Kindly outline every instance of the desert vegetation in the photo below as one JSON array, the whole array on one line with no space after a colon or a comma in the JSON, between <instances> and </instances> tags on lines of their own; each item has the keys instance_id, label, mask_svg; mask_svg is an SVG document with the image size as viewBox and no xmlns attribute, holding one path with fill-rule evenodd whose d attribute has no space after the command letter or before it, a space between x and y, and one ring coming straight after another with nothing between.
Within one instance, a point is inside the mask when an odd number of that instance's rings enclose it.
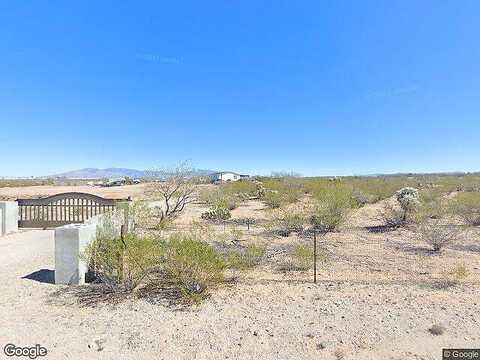
<instances>
[{"instance_id":1,"label":"desert vegetation","mask_svg":"<svg viewBox=\"0 0 480 360\"><path fill-rule=\"evenodd\" d=\"M144 200L135 202L130 208L129 215L134 219L135 231L123 237L100 228L98 237L85 254L94 268L96 279L110 291L129 293L143 287L149 288L158 283L167 283L178 291L184 299L198 301L205 298L211 291L228 280L232 271L252 272L257 267L265 267L290 272L309 273L312 268L313 249L312 231L323 239L317 251L320 265L327 258L328 240L351 232L351 216L376 206L380 226L403 232L428 248L432 254L443 254L445 250L459 245L470 234L469 229L479 224L480 196L471 177L445 178L422 177L340 178L305 178L282 176L234 182L198 188L185 175L184 169L178 169L172 173L147 185ZM448 284L459 285L459 280L468 277L468 271L457 266L449 272L441 271L431 281L438 283L438 277ZM204 209L189 223L180 228L176 224L186 209L193 206ZM278 250L275 238L298 243L285 252ZM264 204L257 210L258 214L248 212L248 216L237 216L252 204ZM151 204L160 199L159 209ZM171 226L154 226L167 221ZM425 264L425 258L411 259Z\"/></svg>"},{"instance_id":2,"label":"desert vegetation","mask_svg":"<svg viewBox=\"0 0 480 360\"><path fill-rule=\"evenodd\" d=\"M253 341L256 347L279 337L274 329L294 328L295 336L288 336L299 347L308 344L305 352L315 357L323 352L333 358L350 355L377 346L378 340L393 341L386 334L391 330L395 339L407 336L450 338L477 333L473 314L477 308L470 301L478 291L480 251L478 175L307 178L278 174L230 183L208 184L169 171L166 175L138 185L121 187L114 197L125 198L132 195L134 199L127 208L124 203L118 207L119 212L128 209L129 231L123 235L106 221L98 229L97 238L82 255L88 262L90 284L57 291L52 297L57 301L64 299L76 310L76 303L94 305L93 313L107 309L100 319L133 316L137 322L155 328L158 316L163 316L161 329L177 336L192 327L199 331L214 327L218 321L234 335L223 340L233 347ZM450 327L438 332L434 324L448 324L457 320L456 313L466 313L462 330ZM312 322L310 313L323 319L319 324L334 324L338 331ZM314 252L316 256L317 283L313 284ZM352 335L351 328L362 335L361 339ZM100 195L113 189L99 189ZM317 245L316 252L312 244L315 236ZM218 332L209 334L217 340Z\"/></svg>"}]
</instances>

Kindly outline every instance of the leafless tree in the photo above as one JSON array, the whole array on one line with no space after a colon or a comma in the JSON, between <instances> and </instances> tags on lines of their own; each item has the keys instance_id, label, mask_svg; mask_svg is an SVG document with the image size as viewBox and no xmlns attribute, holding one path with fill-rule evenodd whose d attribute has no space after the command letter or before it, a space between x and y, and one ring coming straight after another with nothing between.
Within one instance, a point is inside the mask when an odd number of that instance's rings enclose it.
<instances>
[{"instance_id":1,"label":"leafless tree","mask_svg":"<svg viewBox=\"0 0 480 360\"><path fill-rule=\"evenodd\" d=\"M154 170L149 172L148 180L149 180L145 193L151 200L162 201L161 206L157 207L160 224L167 220L171 220L178 216L184 210L186 206L194 200L195 196L195 190L194 181L192 175L194 170L184 162L172 169Z\"/></svg>"}]
</instances>

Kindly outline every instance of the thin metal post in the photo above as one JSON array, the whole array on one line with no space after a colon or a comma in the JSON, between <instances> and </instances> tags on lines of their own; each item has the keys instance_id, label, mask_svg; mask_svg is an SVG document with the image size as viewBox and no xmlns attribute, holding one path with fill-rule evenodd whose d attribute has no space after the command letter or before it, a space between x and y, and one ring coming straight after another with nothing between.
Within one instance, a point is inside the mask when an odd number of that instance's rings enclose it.
<instances>
[{"instance_id":1,"label":"thin metal post","mask_svg":"<svg viewBox=\"0 0 480 360\"><path fill-rule=\"evenodd\" d=\"M314 282L316 285L317 281L317 240L316 231L314 228Z\"/></svg>"}]
</instances>

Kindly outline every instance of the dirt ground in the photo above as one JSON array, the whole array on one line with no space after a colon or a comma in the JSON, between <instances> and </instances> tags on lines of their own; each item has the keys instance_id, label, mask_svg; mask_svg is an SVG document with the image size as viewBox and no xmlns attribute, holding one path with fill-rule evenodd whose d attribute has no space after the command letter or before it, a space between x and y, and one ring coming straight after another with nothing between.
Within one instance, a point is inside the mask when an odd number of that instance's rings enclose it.
<instances>
[{"instance_id":1,"label":"dirt ground","mask_svg":"<svg viewBox=\"0 0 480 360\"><path fill-rule=\"evenodd\" d=\"M253 241L267 244L266 259L259 267L238 276L235 281L215 290L209 298L196 307L169 307L162 299L129 299L116 305L100 302L92 306L79 306L76 288L54 285L53 232L39 230L27 231L0 239L0 272L3 280L0 286L0 344L12 343L23 346L40 344L48 349L48 359L394 359L441 359L442 348L478 348L480 344L480 232L477 228L464 233L460 241L437 255L431 253L415 234L407 230L382 231L378 220L381 204L369 205L354 212L342 231L319 238L319 249L326 257L319 267L317 284L312 283L312 272L286 271L279 269L287 251L296 244L312 244L311 236L295 234L287 238L266 236L262 224L268 213L260 201L248 201L232 212L233 218L251 217L259 220L249 231L242 224L239 242L243 245ZM0 189L0 196L21 197L52 194L68 191L85 191L108 197L142 197L143 185L113 188L61 188L47 187ZM447 270L460 264L465 265L469 275L457 285L445 288L437 286ZM187 227L191 220L198 220L205 206L193 203L176 223L180 227ZM231 227L215 226L219 238L227 239ZM433 335L427 330L435 323L445 328L443 335Z\"/></svg>"}]
</instances>

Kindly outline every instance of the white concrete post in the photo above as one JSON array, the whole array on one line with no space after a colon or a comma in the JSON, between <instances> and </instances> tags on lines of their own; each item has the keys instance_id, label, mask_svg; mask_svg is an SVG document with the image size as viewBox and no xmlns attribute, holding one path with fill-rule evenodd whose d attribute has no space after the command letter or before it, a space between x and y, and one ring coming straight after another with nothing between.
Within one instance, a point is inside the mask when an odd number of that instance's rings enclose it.
<instances>
[{"instance_id":1,"label":"white concrete post","mask_svg":"<svg viewBox=\"0 0 480 360\"><path fill-rule=\"evenodd\" d=\"M18 203L14 201L0 201L0 236L4 236L11 233L18 232Z\"/></svg>"},{"instance_id":2,"label":"white concrete post","mask_svg":"<svg viewBox=\"0 0 480 360\"><path fill-rule=\"evenodd\" d=\"M88 270L88 266L80 256L85 249L87 245L95 239L97 226L94 222L87 224L73 224L55 228L55 284L80 285L85 283L85 274Z\"/></svg>"}]
</instances>

